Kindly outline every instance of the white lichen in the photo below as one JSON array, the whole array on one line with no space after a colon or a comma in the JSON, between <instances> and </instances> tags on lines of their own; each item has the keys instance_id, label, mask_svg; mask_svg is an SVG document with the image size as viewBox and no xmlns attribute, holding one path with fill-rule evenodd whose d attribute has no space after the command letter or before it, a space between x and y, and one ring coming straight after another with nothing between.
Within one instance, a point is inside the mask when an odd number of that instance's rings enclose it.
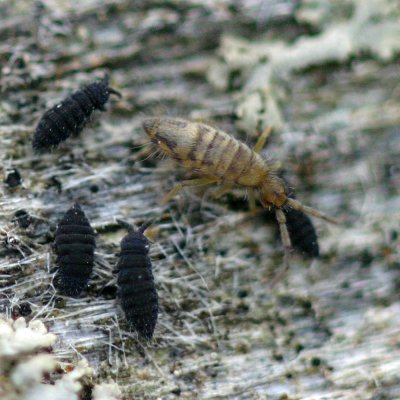
<instances>
[{"instance_id":1,"label":"white lichen","mask_svg":"<svg viewBox=\"0 0 400 400\"><path fill-rule=\"evenodd\" d=\"M111 382L105 382L95 386L95 387L92 392L93 400L118 400L122 398L122 393L119 387L114 381L109 381Z\"/></svg>"},{"instance_id":2,"label":"white lichen","mask_svg":"<svg viewBox=\"0 0 400 400\"><path fill-rule=\"evenodd\" d=\"M14 321L0 319L0 357L14 357L26 353L32 353L42 348L46 348L52 346L56 340L56 336L50 333L48 333L46 328L42 322L38 320L32 321L28 324L26 324L25 319L21 317Z\"/></svg>"},{"instance_id":3,"label":"white lichen","mask_svg":"<svg viewBox=\"0 0 400 400\"><path fill-rule=\"evenodd\" d=\"M57 339L56 335L47 332L45 325L39 320L31 321L28 325L22 317L15 320L0 318L0 372L2 376L0 383L0 393L4 399L13 400L78 400L84 388L83 380L92 380L93 371L86 360L82 359L74 365L59 363L53 353L48 353L49 348L54 345ZM100 400L105 399L116 400L121 398L121 391L115 382L111 381L94 386L94 399ZM60 371L66 371L60 377Z\"/></svg>"},{"instance_id":4,"label":"white lichen","mask_svg":"<svg viewBox=\"0 0 400 400\"><path fill-rule=\"evenodd\" d=\"M269 39L256 42L228 35L223 36L219 52L219 59L210 68L208 78L213 85L222 90L228 90L231 73L240 76L241 91L238 96L236 112L239 118L238 127L253 135L260 129L268 125L280 130L283 126L283 119L280 105L283 99L282 92L282 80L287 80L290 74L310 66L321 65L330 62L342 62L361 53L368 53L380 60L387 62L400 52L400 9L395 7L396 0L368 0L360 1L354 0L352 16L345 20L332 20L318 36L302 36L291 45L281 41L273 41ZM306 18L300 9L298 14L302 19ZM305 5L309 11L310 2L306 2ZM327 3L321 1L317 4Z\"/></svg>"},{"instance_id":5,"label":"white lichen","mask_svg":"<svg viewBox=\"0 0 400 400\"><path fill-rule=\"evenodd\" d=\"M31 358L26 361L20 362L13 370L9 378L16 387L28 386L32 386L40 382L44 374L53 371L56 366L56 361L52 355L48 354L40 354Z\"/></svg>"},{"instance_id":6,"label":"white lichen","mask_svg":"<svg viewBox=\"0 0 400 400\"><path fill-rule=\"evenodd\" d=\"M85 377L91 376L93 371L88 365L86 360L81 360L72 371L62 376L62 378L56 381L54 385L47 385L43 384L37 385L27 390L23 399L30 400L51 400L55 399L60 400L79 400L79 395L83 387L82 383L79 380Z\"/></svg>"}]
</instances>

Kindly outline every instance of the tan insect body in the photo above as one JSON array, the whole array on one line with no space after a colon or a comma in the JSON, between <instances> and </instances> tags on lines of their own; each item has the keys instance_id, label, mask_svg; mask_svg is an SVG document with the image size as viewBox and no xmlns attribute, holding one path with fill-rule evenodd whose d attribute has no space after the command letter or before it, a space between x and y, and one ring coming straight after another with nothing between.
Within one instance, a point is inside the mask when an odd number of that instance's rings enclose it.
<instances>
[{"instance_id":1,"label":"tan insect body","mask_svg":"<svg viewBox=\"0 0 400 400\"><path fill-rule=\"evenodd\" d=\"M149 118L143 122L143 127L153 142L159 147L162 152L175 160L188 170L194 171L204 177L180 183L164 198L165 202L172 198L185 186L195 186L216 183L224 185L220 194L235 185L243 186L249 190L251 205L254 204L254 192L258 193L259 200L264 207L274 207L281 233L282 241L285 247L285 272L289 266L289 255L291 248L290 240L286 225L286 219L282 208L287 206L330 222L337 223L334 219L289 197L286 182L277 176L277 166L264 160L258 153L267 139L270 130L265 130L253 150L243 143L222 131L202 123L192 122L177 118Z\"/></svg>"},{"instance_id":2,"label":"tan insect body","mask_svg":"<svg viewBox=\"0 0 400 400\"><path fill-rule=\"evenodd\" d=\"M182 119L168 118L155 118L144 121L144 127L153 142L157 144L164 153L177 161L187 169L195 171L203 175L217 178L221 183L242 186L260 190L260 200L264 206L275 205L279 207L283 205L286 200L284 182L275 175L276 170L258 154L251 150L248 146L222 131L201 123L191 122Z\"/></svg>"}]
</instances>

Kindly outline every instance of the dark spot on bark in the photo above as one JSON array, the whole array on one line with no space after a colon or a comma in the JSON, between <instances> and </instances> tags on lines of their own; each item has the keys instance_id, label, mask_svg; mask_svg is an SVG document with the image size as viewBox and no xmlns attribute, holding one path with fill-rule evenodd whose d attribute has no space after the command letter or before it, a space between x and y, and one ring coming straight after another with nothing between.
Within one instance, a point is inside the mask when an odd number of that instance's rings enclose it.
<instances>
[{"instance_id":1,"label":"dark spot on bark","mask_svg":"<svg viewBox=\"0 0 400 400\"><path fill-rule=\"evenodd\" d=\"M19 172L16 168L11 168L7 173L6 177L5 182L10 188L14 188L18 186L22 183L22 178Z\"/></svg>"}]
</instances>

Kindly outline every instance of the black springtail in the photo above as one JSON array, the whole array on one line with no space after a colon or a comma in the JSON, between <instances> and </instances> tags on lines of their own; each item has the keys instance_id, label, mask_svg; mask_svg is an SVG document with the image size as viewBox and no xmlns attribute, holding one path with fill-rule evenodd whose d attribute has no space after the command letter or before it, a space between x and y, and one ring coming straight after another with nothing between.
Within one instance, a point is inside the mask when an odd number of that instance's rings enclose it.
<instances>
[{"instance_id":1,"label":"black springtail","mask_svg":"<svg viewBox=\"0 0 400 400\"><path fill-rule=\"evenodd\" d=\"M319 250L318 237L314 226L309 216L297 210L291 209L284 210L286 218L286 223L293 248L295 249L304 255L313 258L317 258L319 255Z\"/></svg>"},{"instance_id":2,"label":"black springtail","mask_svg":"<svg viewBox=\"0 0 400 400\"><path fill-rule=\"evenodd\" d=\"M92 272L94 262L95 240L95 233L79 204L76 204L68 210L58 225L55 236L55 249L57 256L57 263L59 267L54 280L54 285L59 293L69 296L76 297L86 288Z\"/></svg>"},{"instance_id":3,"label":"black springtail","mask_svg":"<svg viewBox=\"0 0 400 400\"><path fill-rule=\"evenodd\" d=\"M319 257L319 246L317 233L313 223L310 217L302 212L288 207L283 209L286 219L286 224L293 249L306 257L315 258ZM261 214L265 220L273 220L273 215L270 210L265 210ZM295 194L291 193L292 198L295 198Z\"/></svg>"},{"instance_id":4,"label":"black springtail","mask_svg":"<svg viewBox=\"0 0 400 400\"><path fill-rule=\"evenodd\" d=\"M35 131L32 144L34 149L38 151L54 148L71 135L80 133L91 115L95 109L105 111L105 105L109 99L110 94L114 94L121 97L121 94L108 86L109 82L108 76L101 80L93 82L83 87L66 98L45 112L38 124Z\"/></svg>"},{"instance_id":5,"label":"black springtail","mask_svg":"<svg viewBox=\"0 0 400 400\"><path fill-rule=\"evenodd\" d=\"M285 207L283 210L286 218L286 224L293 249L306 257L313 258L319 258L319 246L317 233L314 225L311 219L307 214L289 207ZM292 189L289 196L295 199L296 198L296 194ZM285 177L285 171L282 171L280 176L287 181Z\"/></svg>"},{"instance_id":6,"label":"black springtail","mask_svg":"<svg viewBox=\"0 0 400 400\"><path fill-rule=\"evenodd\" d=\"M118 295L121 306L129 323L138 333L142 337L148 340L152 338L157 321L159 308L158 303L158 298L153 275L151 262L148 254L150 246L149 240L145 237L143 233L149 226L151 222L144 223L138 230L134 230L133 226L123 221L117 220L118 223L128 229L128 234L122 239L120 257L115 272L117 272Z\"/></svg>"}]
</instances>

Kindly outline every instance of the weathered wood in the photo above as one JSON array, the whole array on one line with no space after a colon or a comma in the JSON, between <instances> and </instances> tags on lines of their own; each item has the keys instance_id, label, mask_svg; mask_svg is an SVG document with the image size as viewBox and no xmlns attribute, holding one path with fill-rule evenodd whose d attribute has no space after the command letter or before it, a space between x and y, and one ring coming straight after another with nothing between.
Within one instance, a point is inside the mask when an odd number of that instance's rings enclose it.
<instances>
[{"instance_id":1,"label":"weathered wood","mask_svg":"<svg viewBox=\"0 0 400 400\"><path fill-rule=\"evenodd\" d=\"M302 46L294 38L309 40L309 30L326 32L326 21L311 28L296 21L294 4L282 1L155 1L101 0L70 2L48 0L32 14L32 2L1 3L0 50L0 155L3 176L7 168L16 167L22 175L23 185L13 189L1 184L0 235L4 245L0 255L0 311L9 316L19 303L28 300L34 313L28 318L40 319L59 339L54 350L60 359L76 361L84 355L97 373L96 382L116 379L127 398L278 399L357 399L400 398L399 218L400 70L395 52L383 62L372 46L366 55L359 49L343 57L307 63L261 85L258 76L269 60L258 57L258 48L270 50L274 39L284 41L287 52ZM264 155L282 161L299 199L347 222L336 228L317 221L322 258L312 263L295 255L291 272L272 290L267 283L282 264L282 251L273 226L260 216L251 217L237 190L217 201L202 190L189 190L165 207L158 206L161 196L186 174L172 162L154 157L140 124L144 116L162 114L207 120L251 144L269 115L280 117L280 131L273 134ZM138 224L151 217L159 219L150 233L154 242L151 253L161 310L152 345L138 343L115 303L116 284L112 269L116 266L119 241L125 233L116 222L117 217ZM86 297L59 301L51 284L56 264L51 245L58 219L77 200L98 233L95 271ZM45 110L84 84L110 72L111 86L123 94L123 100L111 99L107 113L97 114L79 137L71 139L49 154L33 154L31 140L35 125ZM399 10L389 12L391 1L381 3L381 15L366 20L376 23L399 21ZM33 219L26 229L12 221L15 211L25 209ZM266 102L258 104L252 90ZM376 11L372 0L365 5ZM257 112L246 114L254 106Z\"/></svg>"}]
</instances>

